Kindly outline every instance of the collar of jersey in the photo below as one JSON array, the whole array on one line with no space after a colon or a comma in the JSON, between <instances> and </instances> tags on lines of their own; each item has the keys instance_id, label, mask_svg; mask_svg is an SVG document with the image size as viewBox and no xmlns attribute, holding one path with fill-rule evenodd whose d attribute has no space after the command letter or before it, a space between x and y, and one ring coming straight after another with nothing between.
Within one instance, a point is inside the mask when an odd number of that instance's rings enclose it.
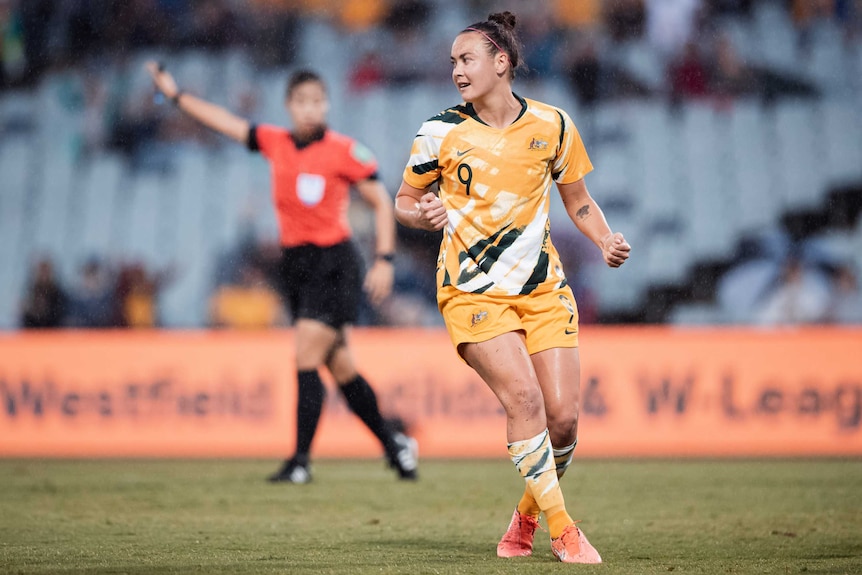
<instances>
[{"instance_id":1,"label":"collar of jersey","mask_svg":"<svg viewBox=\"0 0 862 575\"><path fill-rule=\"evenodd\" d=\"M480 118L473 107L472 103L466 103L464 107L467 114L472 118L482 124L491 127ZM523 116L527 109L527 103L525 99L513 92L513 96L521 103L521 110L518 116L510 125L515 123Z\"/></svg>"},{"instance_id":2,"label":"collar of jersey","mask_svg":"<svg viewBox=\"0 0 862 575\"><path fill-rule=\"evenodd\" d=\"M294 133L290 132L290 137L297 149L300 150L324 138L326 131L326 127L322 126L307 139L298 139Z\"/></svg>"}]
</instances>

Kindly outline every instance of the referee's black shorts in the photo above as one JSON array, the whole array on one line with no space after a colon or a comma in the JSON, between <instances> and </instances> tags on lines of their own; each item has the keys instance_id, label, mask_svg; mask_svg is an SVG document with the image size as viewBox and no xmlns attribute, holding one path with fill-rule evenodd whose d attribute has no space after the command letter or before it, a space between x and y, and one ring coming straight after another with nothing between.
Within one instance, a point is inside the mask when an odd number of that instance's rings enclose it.
<instances>
[{"instance_id":1,"label":"referee's black shorts","mask_svg":"<svg viewBox=\"0 0 862 575\"><path fill-rule=\"evenodd\" d=\"M362 259L358 250L351 240L333 246L323 247L309 244L283 249L278 274L278 288L294 319L314 319L337 329L347 324L355 324L362 295Z\"/></svg>"}]
</instances>

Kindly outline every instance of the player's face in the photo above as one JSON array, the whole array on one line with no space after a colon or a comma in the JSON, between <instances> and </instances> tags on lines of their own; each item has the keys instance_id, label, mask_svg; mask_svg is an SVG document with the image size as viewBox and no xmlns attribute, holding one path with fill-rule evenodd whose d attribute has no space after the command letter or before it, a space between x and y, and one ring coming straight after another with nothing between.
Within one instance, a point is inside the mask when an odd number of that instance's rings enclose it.
<instances>
[{"instance_id":1,"label":"player's face","mask_svg":"<svg viewBox=\"0 0 862 575\"><path fill-rule=\"evenodd\" d=\"M473 102L483 97L508 78L507 71L506 56L499 54L491 55L488 50L487 42L482 35L477 32L466 32L456 37L452 47L451 56L453 81L465 102Z\"/></svg>"},{"instance_id":2,"label":"player's face","mask_svg":"<svg viewBox=\"0 0 862 575\"><path fill-rule=\"evenodd\" d=\"M317 130L325 124L329 106L328 99L324 87L318 81L309 81L298 85L294 88L286 102L286 106L293 122L294 131L301 134L308 134Z\"/></svg>"}]
</instances>

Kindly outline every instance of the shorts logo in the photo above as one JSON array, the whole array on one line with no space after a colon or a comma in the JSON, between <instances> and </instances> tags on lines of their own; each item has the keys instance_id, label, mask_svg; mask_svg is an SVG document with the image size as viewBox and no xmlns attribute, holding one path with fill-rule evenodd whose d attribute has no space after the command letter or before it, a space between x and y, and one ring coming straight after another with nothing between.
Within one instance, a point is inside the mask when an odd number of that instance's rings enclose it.
<instances>
[{"instance_id":1,"label":"shorts logo","mask_svg":"<svg viewBox=\"0 0 862 575\"><path fill-rule=\"evenodd\" d=\"M548 146L548 142L544 140L540 139L534 136L530 141L528 149L531 150L542 151L547 150Z\"/></svg>"},{"instance_id":2,"label":"shorts logo","mask_svg":"<svg viewBox=\"0 0 862 575\"><path fill-rule=\"evenodd\" d=\"M475 326L484 321L488 318L488 312L483 310L472 314L471 323L471 328L475 327Z\"/></svg>"},{"instance_id":3,"label":"shorts logo","mask_svg":"<svg viewBox=\"0 0 862 575\"><path fill-rule=\"evenodd\" d=\"M558 295L559 299L570 315L568 322L571 325L574 319L575 311L574 306L567 296L563 295ZM564 331L566 335L578 334L577 325L574 325L574 327L566 327Z\"/></svg>"}]
</instances>

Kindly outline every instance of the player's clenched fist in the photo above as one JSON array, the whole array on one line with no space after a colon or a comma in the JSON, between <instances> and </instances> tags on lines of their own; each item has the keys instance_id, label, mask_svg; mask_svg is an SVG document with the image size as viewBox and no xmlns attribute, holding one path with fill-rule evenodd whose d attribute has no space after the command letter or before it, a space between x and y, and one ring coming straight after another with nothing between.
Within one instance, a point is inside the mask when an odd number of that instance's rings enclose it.
<instances>
[{"instance_id":1,"label":"player's clenched fist","mask_svg":"<svg viewBox=\"0 0 862 575\"><path fill-rule=\"evenodd\" d=\"M447 212L440 199L433 192L428 192L422 196L416 206L418 212L417 221L420 228L430 231L437 231L443 228L448 222Z\"/></svg>"},{"instance_id":2,"label":"player's clenched fist","mask_svg":"<svg viewBox=\"0 0 862 575\"><path fill-rule=\"evenodd\" d=\"M619 267L629 258L631 247L625 239L622 233L617 232L606 236L602 240L602 252L605 262L611 267Z\"/></svg>"}]
</instances>

